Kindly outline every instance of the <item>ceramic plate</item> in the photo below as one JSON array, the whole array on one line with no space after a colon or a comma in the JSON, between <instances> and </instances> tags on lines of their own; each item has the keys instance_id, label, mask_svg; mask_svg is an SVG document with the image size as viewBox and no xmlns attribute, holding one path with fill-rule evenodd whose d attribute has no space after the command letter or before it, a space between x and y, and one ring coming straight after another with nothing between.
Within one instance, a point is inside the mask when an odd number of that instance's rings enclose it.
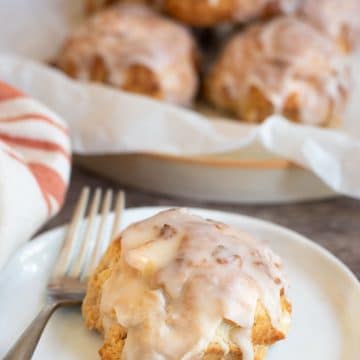
<instances>
[{"instance_id":1,"label":"ceramic plate","mask_svg":"<svg viewBox=\"0 0 360 360\"><path fill-rule=\"evenodd\" d=\"M124 154L75 156L76 163L96 173L116 181L122 185L133 186L143 190L161 194L205 201L228 203L288 203L331 198L337 194L311 172L287 160L275 157L264 150L251 148L232 153L198 157L185 157L162 154Z\"/></svg>"},{"instance_id":2,"label":"ceramic plate","mask_svg":"<svg viewBox=\"0 0 360 360\"><path fill-rule=\"evenodd\" d=\"M298 234L270 223L239 215L215 211L192 209L193 212L208 218L212 218L246 230L269 242L272 248L283 258L291 285L289 296L293 304L293 319L289 336L286 340L278 343L270 349L267 360L317 360L321 359L332 360L358 360L360 352L359 330L360 318L360 285L353 274L338 260L325 250ZM64 226L43 234L21 248L9 262L0 274L0 359L4 354L39 310L44 300L46 282L65 231ZM97 350L102 342L98 335L87 331L83 325L79 308L58 310L50 321L42 337L33 359L38 360L98 359ZM164 208L136 208L127 210L124 215L124 226L153 214Z\"/></svg>"}]
</instances>

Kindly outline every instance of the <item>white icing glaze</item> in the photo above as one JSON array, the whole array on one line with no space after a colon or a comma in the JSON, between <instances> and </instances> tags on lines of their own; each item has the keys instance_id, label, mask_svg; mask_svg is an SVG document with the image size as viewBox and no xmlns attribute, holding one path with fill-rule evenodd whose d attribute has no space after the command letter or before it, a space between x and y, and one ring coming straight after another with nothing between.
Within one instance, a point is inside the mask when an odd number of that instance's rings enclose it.
<instances>
[{"instance_id":1,"label":"white icing glaze","mask_svg":"<svg viewBox=\"0 0 360 360\"><path fill-rule=\"evenodd\" d=\"M91 14L104 8L104 7L111 6L118 3L121 4L140 4L149 6L154 9L161 10L163 6L163 0L86 0L85 7L87 11L87 12Z\"/></svg>"},{"instance_id":2,"label":"white icing glaze","mask_svg":"<svg viewBox=\"0 0 360 360\"><path fill-rule=\"evenodd\" d=\"M238 344L242 351L242 360L252 360L253 358L253 348L251 338L251 329L245 328L246 329L241 328L240 328L233 330L231 336L234 343Z\"/></svg>"},{"instance_id":3,"label":"white icing glaze","mask_svg":"<svg viewBox=\"0 0 360 360\"><path fill-rule=\"evenodd\" d=\"M288 14L292 13L298 9L300 0L234 0L234 19L242 21L248 19L259 16L266 7L271 5L276 6L281 13ZM215 8L223 6L222 0L208 0L209 5Z\"/></svg>"},{"instance_id":4,"label":"white icing glaze","mask_svg":"<svg viewBox=\"0 0 360 360\"><path fill-rule=\"evenodd\" d=\"M223 72L220 82L221 86L225 86L233 101L244 98L251 86L257 87L272 103L276 113L282 113L285 102L290 94L297 94L300 99L300 119L303 123L312 124L320 124L327 116L331 108L335 114L341 111L345 102L350 80L349 68L344 57L338 50L333 43L307 24L293 17L281 17L262 25L256 25L237 35L231 40L215 68Z\"/></svg>"},{"instance_id":5,"label":"white icing glaze","mask_svg":"<svg viewBox=\"0 0 360 360\"><path fill-rule=\"evenodd\" d=\"M127 336L122 355L122 360L198 359L214 337L216 330L225 318L241 327L231 335L232 340L243 352L244 360L253 360L251 333L258 301L264 305L274 327L282 329L282 313L280 301L280 291L286 287L282 271L281 260L265 244L261 243L246 233L231 228L226 225L194 216L183 210L172 209L158 214L153 217L130 226L121 234L121 258L103 287L100 309L101 315L105 318L115 310L118 323L127 329Z\"/></svg>"},{"instance_id":6,"label":"white icing glaze","mask_svg":"<svg viewBox=\"0 0 360 360\"><path fill-rule=\"evenodd\" d=\"M276 6L278 12L284 14L290 14L294 12L298 9L299 5L299 0L236 0L235 3L234 15L234 19L240 21L245 21L254 18L258 17L268 6Z\"/></svg>"},{"instance_id":7,"label":"white icing glaze","mask_svg":"<svg viewBox=\"0 0 360 360\"><path fill-rule=\"evenodd\" d=\"M360 0L303 0L299 13L307 20L333 38L337 40L345 35L348 38L344 39L349 42L353 47L360 43L359 36L360 38ZM342 33L345 29L345 34Z\"/></svg>"},{"instance_id":8,"label":"white icing glaze","mask_svg":"<svg viewBox=\"0 0 360 360\"><path fill-rule=\"evenodd\" d=\"M144 65L155 73L163 91L166 100L177 103L188 104L195 92L197 85L197 78L194 61L195 51L195 45L189 32L183 27L162 17L146 7L139 5L122 4L100 12L91 18L76 30L69 38L63 48L58 62L61 68L67 63L75 64L76 72L76 77L82 80L90 80L92 68L95 59L100 58L104 63L108 73L107 82L119 88L123 85L125 71L132 65Z\"/></svg>"}]
</instances>

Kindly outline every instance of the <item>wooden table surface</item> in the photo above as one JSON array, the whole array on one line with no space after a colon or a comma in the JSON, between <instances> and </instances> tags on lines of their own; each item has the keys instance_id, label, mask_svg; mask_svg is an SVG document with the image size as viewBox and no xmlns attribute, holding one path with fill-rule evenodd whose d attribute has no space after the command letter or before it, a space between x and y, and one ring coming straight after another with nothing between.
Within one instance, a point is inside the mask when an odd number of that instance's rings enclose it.
<instances>
[{"instance_id":1,"label":"wooden table surface","mask_svg":"<svg viewBox=\"0 0 360 360\"><path fill-rule=\"evenodd\" d=\"M187 206L208 208L228 211L252 216L279 224L301 233L329 250L344 262L356 275L360 280L360 201L342 197L332 200L321 201L287 205L229 205L198 202L141 192L135 189L125 188L127 196L127 207L166 205L167 206ZM44 230L63 224L69 220L73 208L82 187L86 186L119 189L119 185L75 167L73 171L71 183L67 198L63 210L45 226Z\"/></svg>"}]
</instances>

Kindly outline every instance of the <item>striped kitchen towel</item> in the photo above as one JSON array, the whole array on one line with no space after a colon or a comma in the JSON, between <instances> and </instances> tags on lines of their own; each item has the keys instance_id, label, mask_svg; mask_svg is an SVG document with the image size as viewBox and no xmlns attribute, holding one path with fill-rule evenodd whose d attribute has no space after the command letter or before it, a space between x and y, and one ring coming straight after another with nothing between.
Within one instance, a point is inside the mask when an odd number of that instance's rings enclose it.
<instances>
[{"instance_id":1,"label":"striped kitchen towel","mask_svg":"<svg viewBox=\"0 0 360 360\"><path fill-rule=\"evenodd\" d=\"M59 117L40 103L4 83L0 82L0 269L4 264L9 256L19 244L29 239L35 231L60 209L67 189L71 165L71 153L69 136L67 126Z\"/></svg>"}]
</instances>

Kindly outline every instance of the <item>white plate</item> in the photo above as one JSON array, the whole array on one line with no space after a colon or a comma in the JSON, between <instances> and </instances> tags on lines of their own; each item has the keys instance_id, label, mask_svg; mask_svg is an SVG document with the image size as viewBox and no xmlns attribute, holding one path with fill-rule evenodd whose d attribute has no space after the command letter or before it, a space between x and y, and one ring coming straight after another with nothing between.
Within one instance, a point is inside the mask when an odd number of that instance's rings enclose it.
<instances>
[{"instance_id":1,"label":"white plate","mask_svg":"<svg viewBox=\"0 0 360 360\"><path fill-rule=\"evenodd\" d=\"M274 250L282 256L292 285L289 296L293 304L293 319L289 337L271 348L267 360L273 360L358 360L360 352L359 330L360 318L360 285L353 274L338 260L325 250L301 236L287 229L262 221L234 214L207 210L193 209L193 212L208 218L213 218L247 230L259 238L266 239ZM21 248L0 274L0 358L7 350L39 310L44 299L44 292L46 281L57 253L58 248L66 228L62 227L46 233ZM51 319L42 337L33 359L49 360L97 359L97 350L102 342L97 335L86 330L83 325L79 309L68 310L60 309ZM149 216L164 208L153 207L130 209L124 213L124 225Z\"/></svg>"},{"instance_id":2,"label":"white plate","mask_svg":"<svg viewBox=\"0 0 360 360\"><path fill-rule=\"evenodd\" d=\"M227 154L197 157L185 157L162 154L126 154L83 156L76 156L75 161L80 165L94 172L118 182L122 185L133 186L143 190L167 195L199 200L226 203L287 203L330 198L338 195L324 183L313 173L284 159L275 157L264 150L251 148Z\"/></svg>"}]
</instances>

